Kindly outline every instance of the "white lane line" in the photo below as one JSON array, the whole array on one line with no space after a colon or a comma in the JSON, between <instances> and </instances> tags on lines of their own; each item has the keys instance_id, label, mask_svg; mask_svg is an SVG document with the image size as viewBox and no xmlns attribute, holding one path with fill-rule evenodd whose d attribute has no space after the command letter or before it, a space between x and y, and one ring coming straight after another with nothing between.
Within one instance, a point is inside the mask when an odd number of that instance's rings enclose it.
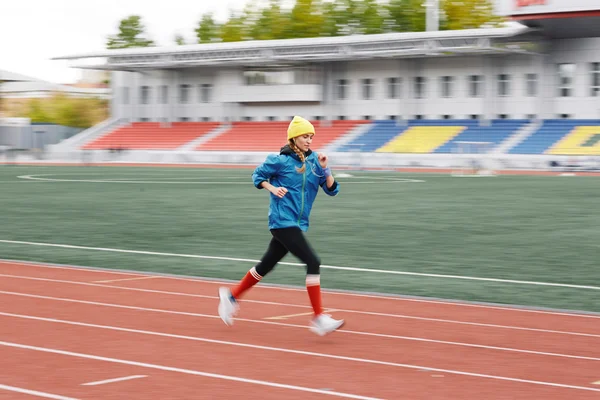
<instances>
[{"instance_id":1,"label":"white lane line","mask_svg":"<svg viewBox=\"0 0 600 400\"><path fill-rule=\"evenodd\" d=\"M206 184L225 185L229 184L234 185L247 185L248 183L244 181L210 181L212 180L204 181L175 181L177 180L169 181L151 181L110 179L99 179L95 180L89 179L67 179L45 178L41 176L51 176L62 175L60 174L36 174L32 175L24 175L16 177L22 179L29 181L56 182L92 183L117 183L140 184Z\"/></svg>"},{"instance_id":2,"label":"white lane line","mask_svg":"<svg viewBox=\"0 0 600 400\"><path fill-rule=\"evenodd\" d=\"M246 344L182 336L178 335L160 334L155 332L139 331L123 328L111 327L67 321L49 319L30 316L15 316L23 318L98 328L149 334L153 335L195 340L205 342L228 344L243 347L275 351L349 361L397 367L415 370L427 370L431 372L447 373L456 375L522 383L545 386L596 392L600 392L600 389L588 387L508 377L437 368L408 364L396 363L319 353ZM189 370L144 363L78 353L0 341L0 346L6 346L80 357L151 368L236 381L251 383L268 386L281 387L294 390L304 391L350 398L371 400L373 398L320 390L261 381Z\"/></svg>"},{"instance_id":3,"label":"white lane line","mask_svg":"<svg viewBox=\"0 0 600 400\"><path fill-rule=\"evenodd\" d=\"M543 356L585 360L590 361L600 361L600 358L566 354L546 352L505 347L483 345L470 343L446 341L426 338L385 334L339 329L337 333L349 334L374 337L428 343L498 351L519 353ZM117 327L106 325L100 325L26 315L4 312L0 312L0 316L4 316L38 320L99 328L170 337L221 344L234 345L241 345L244 347L251 347L254 345L245 345L235 342L222 341L209 339L157 332ZM171 314L180 314L189 316L215 319L219 316L190 313L177 312L155 309L143 309L136 307L135 309L144 311L161 312ZM238 319L238 321L267 324L306 329L306 326L294 324L266 321L246 319ZM120 308L135 308L124 306L113 306Z\"/></svg>"},{"instance_id":4,"label":"white lane line","mask_svg":"<svg viewBox=\"0 0 600 400\"><path fill-rule=\"evenodd\" d=\"M343 296L395 301L398 302L409 302L461 307L489 309L513 312L529 313L575 317L600 319L600 313L554 310L514 305L510 306L503 306L492 304L488 304L455 300L440 300L388 295L380 294L376 293L372 294L352 291L324 290L329 295ZM0 259L0 263L24 265L39 268L62 269L100 273L110 273L114 274L148 276L148 273L143 273L139 271L118 271L110 269L84 266L53 264L14 260ZM222 285L231 281L197 277L190 277L159 273L152 274L167 279L199 283L205 283ZM256 290L275 290L305 292L305 288L288 287L280 285L261 284Z\"/></svg>"},{"instance_id":5,"label":"white lane line","mask_svg":"<svg viewBox=\"0 0 600 400\"><path fill-rule=\"evenodd\" d=\"M64 269L74 271L83 271L98 274L110 274L128 276L145 276L154 275L161 276L160 274L154 273L145 273L138 271L133 271L114 269L109 269L90 267L87 266L81 267L74 265L69 265L46 263L40 263L33 261L29 261L6 259L0 259L0 264L4 264L8 266L23 266L46 269Z\"/></svg>"},{"instance_id":6,"label":"white lane line","mask_svg":"<svg viewBox=\"0 0 600 400\"><path fill-rule=\"evenodd\" d=\"M130 376L122 377L99 381L89 382L81 384L83 386L95 386L105 384L118 382L130 380L135 379L145 378L148 376L146 375L134 375Z\"/></svg>"},{"instance_id":7,"label":"white lane line","mask_svg":"<svg viewBox=\"0 0 600 400\"><path fill-rule=\"evenodd\" d=\"M0 389L8 391L20 393L38 397L51 399L58 400L76 400L78 399L57 395L43 392L32 390L25 389L17 387L0 384Z\"/></svg>"},{"instance_id":8,"label":"white lane line","mask_svg":"<svg viewBox=\"0 0 600 400\"><path fill-rule=\"evenodd\" d=\"M263 318L263 319L268 320L283 320L295 317L304 316L309 316L314 314L314 312L307 312L305 313L299 313L295 314L281 315ZM324 312L327 313L340 311L341 310L333 309L325 309Z\"/></svg>"},{"instance_id":9,"label":"white lane line","mask_svg":"<svg viewBox=\"0 0 600 400\"><path fill-rule=\"evenodd\" d=\"M572 284L504 279L440 274L421 273L404 271L350 267L326 265L321 265L321 268L359 272L395 275L402 275L426 277L490 282L542 286L572 288L577 289L600 290L600 286L578 285ZM256 263L261 260L215 256L206 256L200 255L133 250L72 245L23 241L5 240L0 240L0 243L16 244L51 247L73 249L135 254L201 259L233 261ZM284 265L303 266L305 264L284 262L278 263Z\"/></svg>"},{"instance_id":10,"label":"white lane line","mask_svg":"<svg viewBox=\"0 0 600 400\"><path fill-rule=\"evenodd\" d=\"M578 336L591 337L600 337L600 334L594 334L578 332L562 331L504 325L470 322L433 318L412 316L397 314L381 313L355 310L341 309L335 309L340 312L374 316L408 319L465 325L526 331ZM58 280L54 279L0 274L0 277L6 277L10 278L61 283L85 286L93 286L98 287L142 292L147 293L162 294L198 298L215 299L216 296L175 292L138 288L134 288L123 286L116 286L74 281ZM245 302L267 305L283 306L306 309L311 308L311 306L246 299ZM32 296L38 296L21 293L5 291L0 291L0 293L13 295ZM52 299L52 297L41 296L41 298L47 298ZM68 298L63 301L70 301Z\"/></svg>"},{"instance_id":11,"label":"white lane line","mask_svg":"<svg viewBox=\"0 0 600 400\"><path fill-rule=\"evenodd\" d=\"M380 365L394 367L429 371L434 372L443 372L458 375L525 383L537 385L568 388L600 392L600 389L562 384L551 382L528 380L517 378L475 373L463 371L446 369L376 360L354 357L334 355L332 354L282 348L219 340L158 332L87 323L26 315L15 314L0 312L0 315L11 317L78 326L132 333L200 342L263 350L314 357L347 361L359 363Z\"/></svg>"},{"instance_id":12,"label":"white lane line","mask_svg":"<svg viewBox=\"0 0 600 400\"><path fill-rule=\"evenodd\" d=\"M159 370L218 379L224 380L233 381L297 391L314 393L352 399L363 400L382 400L375 398L362 396L339 392L334 392L298 386L283 384L267 381L250 379L228 375L217 374L200 371L134 361L92 355L42 347L33 346L10 342L0 341L0 346L18 348L48 353L64 355L81 358L134 366ZM61 397L60 400L72 400Z\"/></svg>"},{"instance_id":13,"label":"white lane line","mask_svg":"<svg viewBox=\"0 0 600 400\"><path fill-rule=\"evenodd\" d=\"M152 279L161 278L158 276L141 276L143 277L125 278L119 279L105 280L93 281L91 282L98 283L106 283L119 282L126 281L141 280Z\"/></svg>"}]
</instances>

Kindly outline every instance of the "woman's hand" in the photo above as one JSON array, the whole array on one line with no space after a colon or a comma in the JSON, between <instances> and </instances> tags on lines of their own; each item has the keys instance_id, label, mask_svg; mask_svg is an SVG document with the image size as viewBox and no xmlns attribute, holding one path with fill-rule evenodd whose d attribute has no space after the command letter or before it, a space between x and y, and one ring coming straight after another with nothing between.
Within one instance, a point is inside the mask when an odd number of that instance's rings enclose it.
<instances>
[{"instance_id":1,"label":"woman's hand","mask_svg":"<svg viewBox=\"0 0 600 400\"><path fill-rule=\"evenodd\" d=\"M320 165L323 169L327 167L328 161L328 156L323 153L318 153L318 160Z\"/></svg>"},{"instance_id":2,"label":"woman's hand","mask_svg":"<svg viewBox=\"0 0 600 400\"><path fill-rule=\"evenodd\" d=\"M288 191L286 188L282 187L273 187L271 191L271 193L280 198L283 198Z\"/></svg>"},{"instance_id":3,"label":"woman's hand","mask_svg":"<svg viewBox=\"0 0 600 400\"><path fill-rule=\"evenodd\" d=\"M282 187L276 187L272 185L267 181L264 181L260 184L262 188L266 189L274 195L280 198L282 198L288 191L286 188Z\"/></svg>"}]
</instances>

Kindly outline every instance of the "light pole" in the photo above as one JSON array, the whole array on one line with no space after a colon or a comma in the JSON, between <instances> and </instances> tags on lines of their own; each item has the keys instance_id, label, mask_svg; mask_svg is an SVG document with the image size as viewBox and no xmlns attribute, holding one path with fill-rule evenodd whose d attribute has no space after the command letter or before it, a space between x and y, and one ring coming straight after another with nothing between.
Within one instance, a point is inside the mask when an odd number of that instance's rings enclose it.
<instances>
[{"instance_id":1,"label":"light pole","mask_svg":"<svg viewBox=\"0 0 600 400\"><path fill-rule=\"evenodd\" d=\"M431 31L439 31L439 0L425 0L426 16L426 31L430 32Z\"/></svg>"}]
</instances>

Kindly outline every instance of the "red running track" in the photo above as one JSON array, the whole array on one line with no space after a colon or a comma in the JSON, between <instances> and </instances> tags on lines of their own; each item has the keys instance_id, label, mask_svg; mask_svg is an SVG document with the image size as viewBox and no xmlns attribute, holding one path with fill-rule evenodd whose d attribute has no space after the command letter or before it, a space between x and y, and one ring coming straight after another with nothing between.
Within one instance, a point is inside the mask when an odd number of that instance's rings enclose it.
<instances>
[{"instance_id":1,"label":"red running track","mask_svg":"<svg viewBox=\"0 0 600 400\"><path fill-rule=\"evenodd\" d=\"M382 296L324 292L324 302L335 316L347 319L345 329L321 339L307 330L310 311L305 290L258 286L242 301L240 316L233 327L225 327L216 314L218 281L0 261L0 399L41 398L72 399L192 399L227 399L241 396L252 399L305 399L328 398L433 400L438 399L570 399L600 399L600 316Z\"/></svg>"}]
</instances>

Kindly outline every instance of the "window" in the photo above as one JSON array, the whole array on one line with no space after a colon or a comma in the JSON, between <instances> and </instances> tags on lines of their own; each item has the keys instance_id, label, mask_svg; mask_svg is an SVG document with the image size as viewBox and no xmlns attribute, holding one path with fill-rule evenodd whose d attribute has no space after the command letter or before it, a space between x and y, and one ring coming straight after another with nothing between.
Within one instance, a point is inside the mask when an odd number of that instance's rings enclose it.
<instances>
[{"instance_id":1,"label":"window","mask_svg":"<svg viewBox=\"0 0 600 400\"><path fill-rule=\"evenodd\" d=\"M122 104L129 104L129 88L127 87L122 87Z\"/></svg>"},{"instance_id":2,"label":"window","mask_svg":"<svg viewBox=\"0 0 600 400\"><path fill-rule=\"evenodd\" d=\"M558 118L563 119L570 119L571 117L571 115L569 114L558 114Z\"/></svg>"},{"instance_id":3,"label":"window","mask_svg":"<svg viewBox=\"0 0 600 400\"><path fill-rule=\"evenodd\" d=\"M268 116L267 119L267 121L276 121L277 119L277 117L273 116Z\"/></svg>"},{"instance_id":4,"label":"window","mask_svg":"<svg viewBox=\"0 0 600 400\"><path fill-rule=\"evenodd\" d=\"M160 100L161 104L168 104L168 86L166 85L162 85L160 88Z\"/></svg>"},{"instance_id":5,"label":"window","mask_svg":"<svg viewBox=\"0 0 600 400\"><path fill-rule=\"evenodd\" d=\"M186 122L190 121L190 118L186 117L180 117L179 120L181 122Z\"/></svg>"},{"instance_id":6,"label":"window","mask_svg":"<svg viewBox=\"0 0 600 400\"><path fill-rule=\"evenodd\" d=\"M479 75L470 75L469 78L469 96L472 97L480 97L482 94L482 92L483 76Z\"/></svg>"},{"instance_id":7,"label":"window","mask_svg":"<svg viewBox=\"0 0 600 400\"><path fill-rule=\"evenodd\" d=\"M373 79L368 78L370 79L362 79L362 95L363 99L368 100L372 99L373 97Z\"/></svg>"},{"instance_id":8,"label":"window","mask_svg":"<svg viewBox=\"0 0 600 400\"><path fill-rule=\"evenodd\" d=\"M419 120L425 119L424 118L424 116L420 114L417 115L416 116L415 114L414 119Z\"/></svg>"},{"instance_id":9,"label":"window","mask_svg":"<svg viewBox=\"0 0 600 400\"><path fill-rule=\"evenodd\" d=\"M395 115L389 115L388 118L388 120L397 120L397 116Z\"/></svg>"},{"instance_id":10,"label":"window","mask_svg":"<svg viewBox=\"0 0 600 400\"><path fill-rule=\"evenodd\" d=\"M591 75L591 91L590 95L593 97L600 97L600 62L590 63Z\"/></svg>"},{"instance_id":11,"label":"window","mask_svg":"<svg viewBox=\"0 0 600 400\"><path fill-rule=\"evenodd\" d=\"M453 119L452 118L452 116L450 115L442 115L442 119L447 120Z\"/></svg>"},{"instance_id":12,"label":"window","mask_svg":"<svg viewBox=\"0 0 600 400\"><path fill-rule=\"evenodd\" d=\"M248 116L244 116L242 119L243 121L247 121L248 122L253 120L253 118Z\"/></svg>"},{"instance_id":13,"label":"window","mask_svg":"<svg viewBox=\"0 0 600 400\"><path fill-rule=\"evenodd\" d=\"M346 120L346 116L341 115L336 119L341 120Z\"/></svg>"},{"instance_id":14,"label":"window","mask_svg":"<svg viewBox=\"0 0 600 400\"><path fill-rule=\"evenodd\" d=\"M502 96L505 97L510 95L510 75L506 74L500 74L498 75L497 76L497 80L498 86L497 88L498 96Z\"/></svg>"},{"instance_id":15,"label":"window","mask_svg":"<svg viewBox=\"0 0 600 400\"><path fill-rule=\"evenodd\" d=\"M266 82L266 78L264 72L258 71L246 71L244 72L245 84L248 85L258 85L265 84Z\"/></svg>"},{"instance_id":16,"label":"window","mask_svg":"<svg viewBox=\"0 0 600 400\"><path fill-rule=\"evenodd\" d=\"M364 117L363 115L363 120L372 120L372 116L370 115L365 115Z\"/></svg>"},{"instance_id":17,"label":"window","mask_svg":"<svg viewBox=\"0 0 600 400\"><path fill-rule=\"evenodd\" d=\"M294 70L294 84L321 84L321 72L319 68L315 66L311 66L309 67L301 67Z\"/></svg>"},{"instance_id":18,"label":"window","mask_svg":"<svg viewBox=\"0 0 600 400\"><path fill-rule=\"evenodd\" d=\"M443 76L441 77L440 78L441 92L441 96L444 98L449 98L453 96L453 77L451 76Z\"/></svg>"},{"instance_id":19,"label":"window","mask_svg":"<svg viewBox=\"0 0 600 400\"><path fill-rule=\"evenodd\" d=\"M534 120L537 119L537 115L535 114L528 114L527 113L526 118L530 120Z\"/></svg>"},{"instance_id":20,"label":"window","mask_svg":"<svg viewBox=\"0 0 600 400\"><path fill-rule=\"evenodd\" d=\"M150 102L150 87L148 86L141 86L140 89L140 103L143 104L149 104Z\"/></svg>"},{"instance_id":21,"label":"window","mask_svg":"<svg viewBox=\"0 0 600 400\"><path fill-rule=\"evenodd\" d=\"M470 117L470 119L474 120L478 120L482 117L480 115L476 114L471 114Z\"/></svg>"},{"instance_id":22,"label":"window","mask_svg":"<svg viewBox=\"0 0 600 400\"><path fill-rule=\"evenodd\" d=\"M249 68L243 71L243 77L246 85L278 85L301 84L320 84L322 80L321 77L321 72L319 68L315 66L298 66L294 67L290 66L288 67L274 67L270 68L260 67L255 67Z\"/></svg>"},{"instance_id":23,"label":"window","mask_svg":"<svg viewBox=\"0 0 600 400\"><path fill-rule=\"evenodd\" d=\"M414 97L418 99L421 99L425 97L426 89L426 78L424 77L418 76L420 77L414 77Z\"/></svg>"},{"instance_id":24,"label":"window","mask_svg":"<svg viewBox=\"0 0 600 400\"><path fill-rule=\"evenodd\" d=\"M530 73L525 75L526 83L526 96L529 97L534 97L537 95L538 89L538 75L533 73Z\"/></svg>"},{"instance_id":25,"label":"window","mask_svg":"<svg viewBox=\"0 0 600 400\"><path fill-rule=\"evenodd\" d=\"M212 91L213 85L211 84L201 84L199 87L200 92L199 95L199 99L201 103L209 103L211 100Z\"/></svg>"},{"instance_id":26,"label":"window","mask_svg":"<svg viewBox=\"0 0 600 400\"><path fill-rule=\"evenodd\" d=\"M179 86L179 103L184 104L185 104L189 103L189 99L190 85L188 84L182 84L180 85Z\"/></svg>"},{"instance_id":27,"label":"window","mask_svg":"<svg viewBox=\"0 0 600 400\"><path fill-rule=\"evenodd\" d=\"M316 121L320 121L324 120L324 117L322 116L315 116L314 119Z\"/></svg>"},{"instance_id":28,"label":"window","mask_svg":"<svg viewBox=\"0 0 600 400\"><path fill-rule=\"evenodd\" d=\"M211 120L211 118L209 117L202 117L201 120L203 122L210 122Z\"/></svg>"},{"instance_id":29,"label":"window","mask_svg":"<svg viewBox=\"0 0 600 400\"><path fill-rule=\"evenodd\" d=\"M395 77L389 77L391 78L387 78L387 98L392 99L396 99L401 97L401 78Z\"/></svg>"},{"instance_id":30,"label":"window","mask_svg":"<svg viewBox=\"0 0 600 400\"><path fill-rule=\"evenodd\" d=\"M349 82L345 79L341 79L337 81L337 99L342 100L347 99L347 89Z\"/></svg>"},{"instance_id":31,"label":"window","mask_svg":"<svg viewBox=\"0 0 600 400\"><path fill-rule=\"evenodd\" d=\"M498 117L500 119L507 119L510 117L506 114L499 114Z\"/></svg>"},{"instance_id":32,"label":"window","mask_svg":"<svg viewBox=\"0 0 600 400\"><path fill-rule=\"evenodd\" d=\"M575 73L575 64L557 64L558 74L558 97L569 97L573 96L573 85Z\"/></svg>"}]
</instances>

